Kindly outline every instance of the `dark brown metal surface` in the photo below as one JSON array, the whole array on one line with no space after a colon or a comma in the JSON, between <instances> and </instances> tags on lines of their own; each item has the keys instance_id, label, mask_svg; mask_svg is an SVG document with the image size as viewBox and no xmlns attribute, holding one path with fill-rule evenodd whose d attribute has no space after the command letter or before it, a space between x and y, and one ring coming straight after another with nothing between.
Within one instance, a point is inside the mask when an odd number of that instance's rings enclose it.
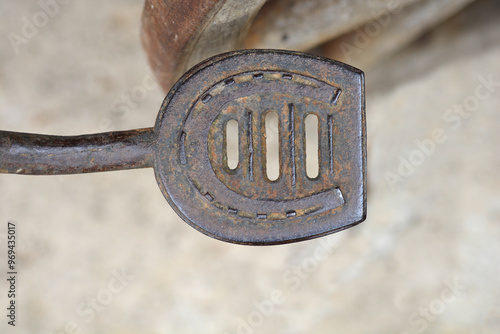
<instances>
[{"instance_id":1,"label":"dark brown metal surface","mask_svg":"<svg viewBox=\"0 0 500 334\"><path fill-rule=\"evenodd\" d=\"M257 245L278 244L308 239L342 230L363 221L366 215L366 140L364 102L364 80L362 72L347 65L301 53L271 50L245 50L218 55L199 64L183 76L169 92L161 108L154 128L123 132L74 137L61 137L0 132L0 173L50 174L89 172L154 166L156 178L164 196L183 220L200 231L217 239L236 243ZM279 178L271 182L266 174L266 154L264 117L270 109L279 113ZM305 118L309 113L318 116L319 152L319 175L313 179L306 175ZM225 128L230 119L238 122L239 162L233 170L227 167Z\"/></svg>"},{"instance_id":2,"label":"dark brown metal surface","mask_svg":"<svg viewBox=\"0 0 500 334\"><path fill-rule=\"evenodd\" d=\"M155 140L155 134L152 128L77 136L56 136L0 131L0 173L6 173L42 175L71 174L153 167L153 147Z\"/></svg>"},{"instance_id":3,"label":"dark brown metal surface","mask_svg":"<svg viewBox=\"0 0 500 334\"><path fill-rule=\"evenodd\" d=\"M164 195L180 216L194 227L218 239L247 244L274 244L307 239L341 230L363 221L365 217L365 160L364 89L363 74L358 70L330 60L299 53L280 51L247 51L219 55L199 65L188 73L172 88L161 109L156 126L158 134L158 148L156 152L156 176ZM265 175L262 120L268 110L276 110L280 116L280 179L270 182ZM319 116L320 132L320 171L318 178L310 179L305 174L304 119L306 113L314 113ZM239 165L233 172L225 168L223 148L224 125L231 119L237 119L240 132Z\"/></svg>"}]
</instances>

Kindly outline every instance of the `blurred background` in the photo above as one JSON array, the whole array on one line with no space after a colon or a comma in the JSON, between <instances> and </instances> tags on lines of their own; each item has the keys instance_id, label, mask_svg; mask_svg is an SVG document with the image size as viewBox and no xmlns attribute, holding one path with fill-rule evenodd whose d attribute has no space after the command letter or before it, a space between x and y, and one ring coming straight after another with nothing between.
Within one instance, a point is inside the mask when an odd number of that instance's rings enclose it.
<instances>
[{"instance_id":1,"label":"blurred background","mask_svg":"<svg viewBox=\"0 0 500 334\"><path fill-rule=\"evenodd\" d=\"M0 261L3 278L7 271L7 222L15 222L17 231L18 286L16 328L8 326L5 314L0 324L0 333L438 333L498 333L500 329L500 130L500 2L493 0L461 1L329 1L301 1L269 1L257 16L249 33L268 39L248 39L246 45L308 50L350 63L365 71L368 142L368 218L363 224L334 235L294 244L264 247L234 245L214 240L196 231L177 217L158 189L152 169L65 176L34 176L0 175ZM143 2L138 0L78 1L35 1L0 1L0 130L66 135L152 127L165 93L156 82L139 39ZM303 17L301 10L311 15L290 31L285 18ZM0 280L1 309L8 307L6 279ZM332 16L326 21L339 26L318 27L322 13ZM338 11L314 10L322 2ZM265 20L275 12L281 13L280 20ZM277 33L261 34L259 28ZM267 29L262 22L276 24ZM328 28L328 35L317 33Z\"/></svg>"}]
</instances>

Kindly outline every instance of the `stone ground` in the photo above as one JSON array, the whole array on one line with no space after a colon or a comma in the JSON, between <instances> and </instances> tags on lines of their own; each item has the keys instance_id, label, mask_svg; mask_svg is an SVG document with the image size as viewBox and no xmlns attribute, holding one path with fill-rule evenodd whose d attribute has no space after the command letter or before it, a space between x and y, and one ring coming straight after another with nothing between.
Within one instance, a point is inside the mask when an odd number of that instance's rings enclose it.
<instances>
[{"instance_id":1,"label":"stone ground","mask_svg":"<svg viewBox=\"0 0 500 334\"><path fill-rule=\"evenodd\" d=\"M18 287L16 329L8 327L6 317L1 316L0 333L375 333L498 333L500 329L500 154L500 20L500 4L493 0L480 0L382 64L367 71L368 181L368 219L363 224L338 234L301 243L268 247L249 247L223 243L200 234L177 217L157 188L152 169L69 176L0 176L1 271L5 273L7 221L17 223ZM142 1L73 1L62 5L43 27L27 32L29 37L15 50L9 41L8 33L22 34L22 27L42 10L36 1L0 2L0 129L66 135L152 126L165 93L152 83L138 34ZM7 305L6 283L2 278L0 286L3 313ZM137 94L129 106L122 104L124 94Z\"/></svg>"}]
</instances>

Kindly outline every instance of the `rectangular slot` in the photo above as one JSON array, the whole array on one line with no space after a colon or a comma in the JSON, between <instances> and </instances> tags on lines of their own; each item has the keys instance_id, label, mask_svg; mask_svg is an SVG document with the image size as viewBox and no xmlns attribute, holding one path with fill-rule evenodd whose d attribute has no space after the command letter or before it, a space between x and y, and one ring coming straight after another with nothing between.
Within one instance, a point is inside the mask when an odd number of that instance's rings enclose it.
<instances>
[{"instance_id":1,"label":"rectangular slot","mask_svg":"<svg viewBox=\"0 0 500 334\"><path fill-rule=\"evenodd\" d=\"M230 170L234 170L238 167L239 159L239 137L238 122L234 119L230 119L226 124L225 144L226 146L226 156L227 166Z\"/></svg>"},{"instance_id":2,"label":"rectangular slot","mask_svg":"<svg viewBox=\"0 0 500 334\"><path fill-rule=\"evenodd\" d=\"M279 157L280 150L279 135L280 137L279 128L279 117L277 111L271 111L266 114L265 119L265 147L266 167L266 171L267 177L270 181L274 181L278 179L280 175L280 164Z\"/></svg>"},{"instance_id":3,"label":"rectangular slot","mask_svg":"<svg viewBox=\"0 0 500 334\"><path fill-rule=\"evenodd\" d=\"M311 113L306 116L305 121L305 130L306 152L306 171L307 177L312 179L316 178L319 174L319 137L318 139L319 125L318 116Z\"/></svg>"}]
</instances>

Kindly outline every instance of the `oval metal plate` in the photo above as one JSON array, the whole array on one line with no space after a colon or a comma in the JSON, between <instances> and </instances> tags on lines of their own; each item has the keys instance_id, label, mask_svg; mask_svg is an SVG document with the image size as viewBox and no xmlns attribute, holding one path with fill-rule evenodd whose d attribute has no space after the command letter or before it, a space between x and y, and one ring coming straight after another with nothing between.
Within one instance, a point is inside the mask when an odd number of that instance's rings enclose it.
<instances>
[{"instance_id":1,"label":"oval metal plate","mask_svg":"<svg viewBox=\"0 0 500 334\"><path fill-rule=\"evenodd\" d=\"M164 101L155 126L158 137L155 150L155 174L163 194L179 215L193 227L210 236L226 241L245 244L277 244L307 239L335 232L362 222L366 215L366 142L363 73L355 68L327 59L290 51L262 50L247 50L218 55L198 65L183 76L172 89ZM266 177L264 119L268 111L276 111L279 116L279 152L280 177L272 182ZM319 172L317 177L309 178L306 173L305 160L305 118L310 112L318 116L319 158ZM225 150L225 128L228 121L233 119L238 122L239 144L239 161L235 169L228 169Z\"/></svg>"}]
</instances>

